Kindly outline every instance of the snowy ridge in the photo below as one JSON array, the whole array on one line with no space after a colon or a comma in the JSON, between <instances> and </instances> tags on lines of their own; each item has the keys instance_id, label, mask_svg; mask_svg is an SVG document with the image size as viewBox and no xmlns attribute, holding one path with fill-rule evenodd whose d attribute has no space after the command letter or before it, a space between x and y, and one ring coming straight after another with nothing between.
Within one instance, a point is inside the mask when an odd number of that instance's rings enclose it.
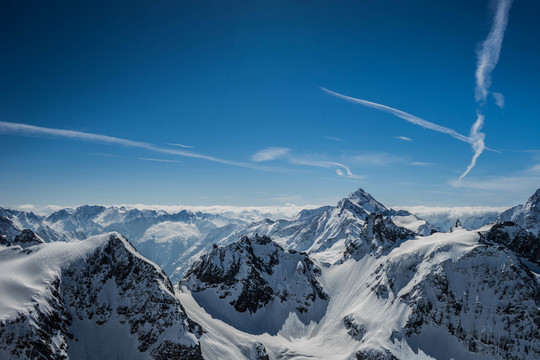
<instances>
[{"instance_id":1,"label":"snowy ridge","mask_svg":"<svg viewBox=\"0 0 540 360\"><path fill-rule=\"evenodd\" d=\"M497 220L498 224L506 221L510 221L515 223L524 229L530 232L534 235L540 237L540 189L538 189L528 200L525 204L516 206L502 213Z\"/></svg>"},{"instance_id":2,"label":"snowy ridge","mask_svg":"<svg viewBox=\"0 0 540 360\"><path fill-rule=\"evenodd\" d=\"M537 235L539 190L523 205L504 212L496 223L468 231L466 223L482 224L486 218L462 219L446 233L407 211L388 209L360 189L335 205L303 210L289 220L265 220L249 223L219 215L182 211L172 214L162 210L89 207L60 210L47 218L0 208L0 318L0 358L23 358L34 357L96 359L116 357L167 359L171 358L242 359L444 359L499 360L535 359L540 358L540 241ZM94 231L102 232L116 227L134 237L136 245L178 279L188 270L183 281L175 288L159 267L139 255L126 239L115 233L78 240L78 236ZM47 226L53 234L71 238L70 242L51 243L36 230Z\"/></svg>"},{"instance_id":3,"label":"snowy ridge","mask_svg":"<svg viewBox=\"0 0 540 360\"><path fill-rule=\"evenodd\" d=\"M0 287L3 291L0 305L0 358L20 359L41 357L64 359L98 359L119 356L135 359L168 359L171 352L187 359L201 358L199 340L201 328L187 317L182 306L175 296L173 287L169 280L159 268L139 255L133 247L120 235L113 233L89 238L83 241L68 243L44 243L23 248L15 244L9 247L0 248Z\"/></svg>"}]
</instances>

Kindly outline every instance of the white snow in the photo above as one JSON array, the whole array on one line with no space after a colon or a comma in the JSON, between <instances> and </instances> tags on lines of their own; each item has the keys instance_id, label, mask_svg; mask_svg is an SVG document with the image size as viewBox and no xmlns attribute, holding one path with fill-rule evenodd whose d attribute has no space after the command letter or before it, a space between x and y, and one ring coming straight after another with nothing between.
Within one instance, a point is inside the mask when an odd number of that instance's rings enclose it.
<instances>
[{"instance_id":1,"label":"white snow","mask_svg":"<svg viewBox=\"0 0 540 360\"><path fill-rule=\"evenodd\" d=\"M109 239L110 234L90 237L87 241L68 243L52 243L33 246L26 251L18 246L0 248L0 289L9 289L0 293L0 321L14 318L18 313L27 311L35 300L49 297L49 289L47 285L59 276L61 267L66 264L82 260L97 247L106 243Z\"/></svg>"},{"instance_id":2,"label":"white snow","mask_svg":"<svg viewBox=\"0 0 540 360\"><path fill-rule=\"evenodd\" d=\"M295 359L349 359L354 352L363 349L391 349L397 354L404 354L404 359L429 359L424 350L430 343L415 338L414 346L404 341L391 341L393 329L401 329L405 323L410 310L406 304L400 301L389 301L378 298L370 288L374 281L374 273L379 266L386 263L395 264L393 270L397 275L409 267L421 265L411 279L402 285L402 292L406 292L427 274L431 266L447 259L456 260L477 246L478 233L460 229L452 233L437 233L428 237L418 237L403 243L385 258L365 257L359 261L350 260L341 265L332 266L328 268L322 267L323 273L320 282L331 297L325 315L318 323L312 322L307 325L291 313L277 335L273 336L266 334L256 336L240 331L221 321L213 318L198 304L194 300L191 293L184 287L178 295L184 305L189 316L204 326L208 331L201 339L204 355L211 357L216 354L215 346L219 343L219 352L238 359L249 359L247 350L239 353L238 349L249 348L248 344L263 343L268 353L272 358ZM366 328L367 332L361 342L352 339L343 325L344 316L351 316ZM454 355L461 354L457 349Z\"/></svg>"}]
</instances>

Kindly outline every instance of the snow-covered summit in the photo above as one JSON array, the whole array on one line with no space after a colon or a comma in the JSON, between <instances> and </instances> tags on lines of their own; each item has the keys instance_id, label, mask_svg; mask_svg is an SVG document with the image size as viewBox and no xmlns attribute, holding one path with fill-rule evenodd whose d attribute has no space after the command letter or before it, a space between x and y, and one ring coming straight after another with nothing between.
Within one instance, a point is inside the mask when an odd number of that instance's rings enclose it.
<instances>
[{"instance_id":1,"label":"snow-covered summit","mask_svg":"<svg viewBox=\"0 0 540 360\"><path fill-rule=\"evenodd\" d=\"M338 202L337 208L347 208L353 211L361 209L365 212L370 213L382 213L388 210L385 206L376 200L368 193L361 188L349 194L349 195Z\"/></svg>"}]
</instances>

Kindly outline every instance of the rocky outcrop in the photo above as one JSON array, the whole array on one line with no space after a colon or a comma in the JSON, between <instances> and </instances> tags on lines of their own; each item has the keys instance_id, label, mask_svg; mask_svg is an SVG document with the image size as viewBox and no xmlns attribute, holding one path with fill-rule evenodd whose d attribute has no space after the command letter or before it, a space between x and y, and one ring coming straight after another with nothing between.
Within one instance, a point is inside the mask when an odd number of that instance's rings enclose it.
<instances>
[{"instance_id":1,"label":"rocky outcrop","mask_svg":"<svg viewBox=\"0 0 540 360\"><path fill-rule=\"evenodd\" d=\"M294 251L287 251L266 236L249 238L244 236L234 243L222 247L214 246L211 251L193 264L180 285L185 286L192 292L195 299L211 314L225 321L233 322L242 328L276 333L291 311L305 321L319 319L323 314L329 299L327 294L317 279L321 272L307 254ZM233 320L237 317L243 320L237 323ZM259 322L260 318L267 316L263 323Z\"/></svg>"},{"instance_id":2,"label":"rocky outcrop","mask_svg":"<svg viewBox=\"0 0 540 360\"><path fill-rule=\"evenodd\" d=\"M201 327L189 319L175 295L173 286L163 272L153 264L142 258L124 238L117 234L109 234L70 244L58 243L37 247L29 246L30 252L12 247L5 249L11 253L2 255L3 266L10 266L10 261L23 262L29 270L39 264L44 272L35 275L43 285L40 289L27 289L31 296L24 304L24 308L11 310L12 316L3 314L0 323L0 354L8 354L11 359L41 357L53 359L111 357L115 352L129 358L180 359L203 359L197 338L202 335ZM18 282L17 286L24 288L26 284ZM88 355L88 349L93 349L93 354ZM29 272L24 278L33 275Z\"/></svg>"}]
</instances>

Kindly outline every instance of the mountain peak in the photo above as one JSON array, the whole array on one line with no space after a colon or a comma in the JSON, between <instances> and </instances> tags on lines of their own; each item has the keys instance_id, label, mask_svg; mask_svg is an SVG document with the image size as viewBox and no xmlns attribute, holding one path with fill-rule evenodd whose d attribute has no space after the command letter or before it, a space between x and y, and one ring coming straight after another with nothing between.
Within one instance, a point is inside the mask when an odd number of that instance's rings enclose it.
<instances>
[{"instance_id":1,"label":"mountain peak","mask_svg":"<svg viewBox=\"0 0 540 360\"><path fill-rule=\"evenodd\" d=\"M23 247L26 247L36 245L43 243L44 243L43 239L36 235L32 230L28 229L23 229L21 233L19 235L15 236L15 238L12 244L15 245L19 245Z\"/></svg>"},{"instance_id":2,"label":"mountain peak","mask_svg":"<svg viewBox=\"0 0 540 360\"><path fill-rule=\"evenodd\" d=\"M532 208L536 207L540 207L540 188L530 197L525 205L525 207Z\"/></svg>"},{"instance_id":3,"label":"mountain peak","mask_svg":"<svg viewBox=\"0 0 540 360\"><path fill-rule=\"evenodd\" d=\"M377 213L384 212L388 210L385 206L373 198L370 194L360 188L349 195L338 203L338 207L342 207L348 203L351 203L365 210L370 213Z\"/></svg>"}]
</instances>

